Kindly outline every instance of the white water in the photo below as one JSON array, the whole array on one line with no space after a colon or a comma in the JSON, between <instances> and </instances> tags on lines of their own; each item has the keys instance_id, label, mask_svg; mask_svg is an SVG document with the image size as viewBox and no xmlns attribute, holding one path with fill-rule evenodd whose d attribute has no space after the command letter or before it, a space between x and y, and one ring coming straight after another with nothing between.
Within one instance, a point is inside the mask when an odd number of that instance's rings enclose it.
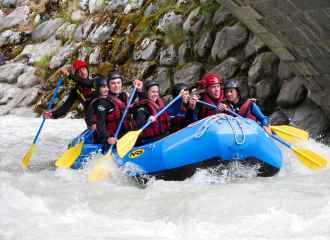
<instances>
[{"instance_id":1,"label":"white water","mask_svg":"<svg viewBox=\"0 0 330 240\"><path fill-rule=\"evenodd\" d=\"M119 169L115 170L114 177L105 182L92 183L88 182L92 167L83 170L57 169L53 164L67 149L67 144L86 128L83 120L47 120L33 150L28 167L25 171L18 166L30 148L43 119L26 118L13 116L5 116L0 118L0 239L135 239L291 239L330 239L330 172L328 167L322 171L314 172L301 163L290 149L281 146L284 158L284 165L278 176L269 178L254 177L248 171L232 173L224 171L219 177L207 171L201 171L188 180L181 182L152 181L144 187L134 183L120 174ZM309 140L303 148L309 149L330 161L330 148Z\"/></svg>"}]
</instances>

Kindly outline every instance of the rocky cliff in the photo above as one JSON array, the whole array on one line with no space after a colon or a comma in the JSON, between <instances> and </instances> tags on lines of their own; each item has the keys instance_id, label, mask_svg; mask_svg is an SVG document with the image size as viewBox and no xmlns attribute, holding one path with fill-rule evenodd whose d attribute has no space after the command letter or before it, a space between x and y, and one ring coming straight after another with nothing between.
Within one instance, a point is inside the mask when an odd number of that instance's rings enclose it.
<instances>
[{"instance_id":1,"label":"rocky cliff","mask_svg":"<svg viewBox=\"0 0 330 240\"><path fill-rule=\"evenodd\" d=\"M320 107L311 100L307 89L288 67L255 35L231 15L229 11L214 0L66 0L0 0L0 116L10 114L38 117L48 106L59 79L58 69L65 67L71 70L71 64L78 59L87 63L91 72L105 75L114 69L124 76L124 90L131 91L131 82L136 78L145 81L153 79L159 83L162 96L167 100L171 100L170 91L172 85L181 82L187 84L197 95L202 89L195 86L195 82L210 74L218 75L224 82L231 78L240 80L246 95L259 99L262 111L269 116L272 125L287 124L308 130L312 138L327 139L329 128L329 120ZM60 106L74 85L70 80L64 79L54 102L53 108ZM82 106L77 103L66 117L76 118L82 116Z\"/></svg>"}]
</instances>

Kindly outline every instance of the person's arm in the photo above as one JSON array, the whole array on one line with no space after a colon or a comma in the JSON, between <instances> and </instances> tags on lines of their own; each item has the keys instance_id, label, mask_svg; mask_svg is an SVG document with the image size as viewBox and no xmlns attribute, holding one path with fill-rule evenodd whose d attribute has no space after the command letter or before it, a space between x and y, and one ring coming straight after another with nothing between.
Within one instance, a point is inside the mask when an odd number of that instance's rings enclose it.
<instances>
[{"instance_id":1,"label":"person's arm","mask_svg":"<svg viewBox=\"0 0 330 240\"><path fill-rule=\"evenodd\" d=\"M259 122L260 120L261 125L264 126L269 126L268 119L268 117L263 115L263 114L258 106L254 103L252 105L251 114L256 117Z\"/></svg>"},{"instance_id":2,"label":"person's arm","mask_svg":"<svg viewBox=\"0 0 330 240\"><path fill-rule=\"evenodd\" d=\"M102 136L102 138L106 140L110 137L105 128L106 118L106 113L108 112L106 111L111 109L111 107L113 108L112 104L106 100L102 99L101 99L98 104L97 109L97 121L96 125L98 133Z\"/></svg>"},{"instance_id":3,"label":"person's arm","mask_svg":"<svg viewBox=\"0 0 330 240\"><path fill-rule=\"evenodd\" d=\"M94 81L94 79L82 78L78 76L71 73L70 73L68 77L80 85L84 87L93 87Z\"/></svg>"},{"instance_id":4,"label":"person's arm","mask_svg":"<svg viewBox=\"0 0 330 240\"><path fill-rule=\"evenodd\" d=\"M147 106L143 105L141 105L137 110L136 122L136 126L137 128L141 128L147 123L149 118L151 115L151 114L148 109Z\"/></svg>"},{"instance_id":5,"label":"person's arm","mask_svg":"<svg viewBox=\"0 0 330 240\"><path fill-rule=\"evenodd\" d=\"M52 112L52 118L57 118L62 116L68 112L78 98L78 97L75 91L76 91L76 88L73 88L70 93L67 99L62 106L53 111Z\"/></svg>"},{"instance_id":6,"label":"person's arm","mask_svg":"<svg viewBox=\"0 0 330 240\"><path fill-rule=\"evenodd\" d=\"M171 116L176 116L179 112L181 106L182 100L183 99L178 99L175 103L174 107L172 109L168 109L166 110L168 115Z\"/></svg>"},{"instance_id":7,"label":"person's arm","mask_svg":"<svg viewBox=\"0 0 330 240\"><path fill-rule=\"evenodd\" d=\"M94 119L93 115L94 113L94 109L93 109L91 104L90 104L87 110L87 119L86 121L88 129L91 130L94 123Z\"/></svg>"}]
</instances>

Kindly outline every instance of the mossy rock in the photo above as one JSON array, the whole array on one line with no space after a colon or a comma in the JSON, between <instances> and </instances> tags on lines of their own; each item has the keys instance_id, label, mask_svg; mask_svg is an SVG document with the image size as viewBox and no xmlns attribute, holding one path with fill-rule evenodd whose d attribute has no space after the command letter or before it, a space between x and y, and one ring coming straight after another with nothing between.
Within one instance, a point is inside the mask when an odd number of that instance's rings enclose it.
<instances>
[{"instance_id":1,"label":"mossy rock","mask_svg":"<svg viewBox=\"0 0 330 240\"><path fill-rule=\"evenodd\" d=\"M72 63L78 60L79 51L83 48L88 48L92 49L94 45L92 45L94 44L90 42L86 40L80 44L72 53L71 55L70 62Z\"/></svg>"},{"instance_id":2,"label":"mossy rock","mask_svg":"<svg viewBox=\"0 0 330 240\"><path fill-rule=\"evenodd\" d=\"M133 13L131 13L126 16L121 23L121 24L117 33L117 35L121 35L124 34L128 27L129 27L130 32L132 32L134 28L135 28L140 21L142 17L142 15L137 12Z\"/></svg>"},{"instance_id":3,"label":"mossy rock","mask_svg":"<svg viewBox=\"0 0 330 240\"><path fill-rule=\"evenodd\" d=\"M131 58L133 54L135 43L135 35L133 34L131 34L122 39L120 41L117 45L116 50L115 50L111 59L110 62L113 62L120 65L126 64L124 63Z\"/></svg>"},{"instance_id":4,"label":"mossy rock","mask_svg":"<svg viewBox=\"0 0 330 240\"><path fill-rule=\"evenodd\" d=\"M149 15L143 18L139 23L134 29L133 31L136 32L140 31L148 27L150 30L156 21L155 18L155 14L151 14L153 15Z\"/></svg>"},{"instance_id":5,"label":"mossy rock","mask_svg":"<svg viewBox=\"0 0 330 240\"><path fill-rule=\"evenodd\" d=\"M114 71L115 71L115 67L114 64L112 64L107 62L105 63L104 63L96 70L95 71L96 74L103 74L101 75L106 76L109 72Z\"/></svg>"}]
</instances>

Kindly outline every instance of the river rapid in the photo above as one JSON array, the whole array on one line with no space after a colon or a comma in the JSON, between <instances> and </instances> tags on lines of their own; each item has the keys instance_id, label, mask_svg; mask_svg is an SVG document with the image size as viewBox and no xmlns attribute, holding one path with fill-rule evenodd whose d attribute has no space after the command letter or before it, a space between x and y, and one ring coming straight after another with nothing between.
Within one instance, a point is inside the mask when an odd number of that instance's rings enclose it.
<instances>
[{"instance_id":1,"label":"river rapid","mask_svg":"<svg viewBox=\"0 0 330 240\"><path fill-rule=\"evenodd\" d=\"M255 239L330 239L330 174L329 167L319 172L313 172L298 160L292 150L280 145L284 159L283 167L277 176L268 178L255 177L253 171L237 168L234 172L226 171L216 174L209 171L200 171L191 178L182 182L152 180L145 186L138 185L121 173L119 169L113 169L113 176L105 182L88 183L88 179L93 169L92 166L82 170L60 169L54 166L55 161L67 150L68 143L86 128L84 120L59 119L46 121L33 150L28 167L24 170L19 165L31 146L43 119L12 116L2 116L0 122L0 240L18 239L136 239ZM310 139L303 148L309 149L330 161L330 148Z\"/></svg>"}]
</instances>

